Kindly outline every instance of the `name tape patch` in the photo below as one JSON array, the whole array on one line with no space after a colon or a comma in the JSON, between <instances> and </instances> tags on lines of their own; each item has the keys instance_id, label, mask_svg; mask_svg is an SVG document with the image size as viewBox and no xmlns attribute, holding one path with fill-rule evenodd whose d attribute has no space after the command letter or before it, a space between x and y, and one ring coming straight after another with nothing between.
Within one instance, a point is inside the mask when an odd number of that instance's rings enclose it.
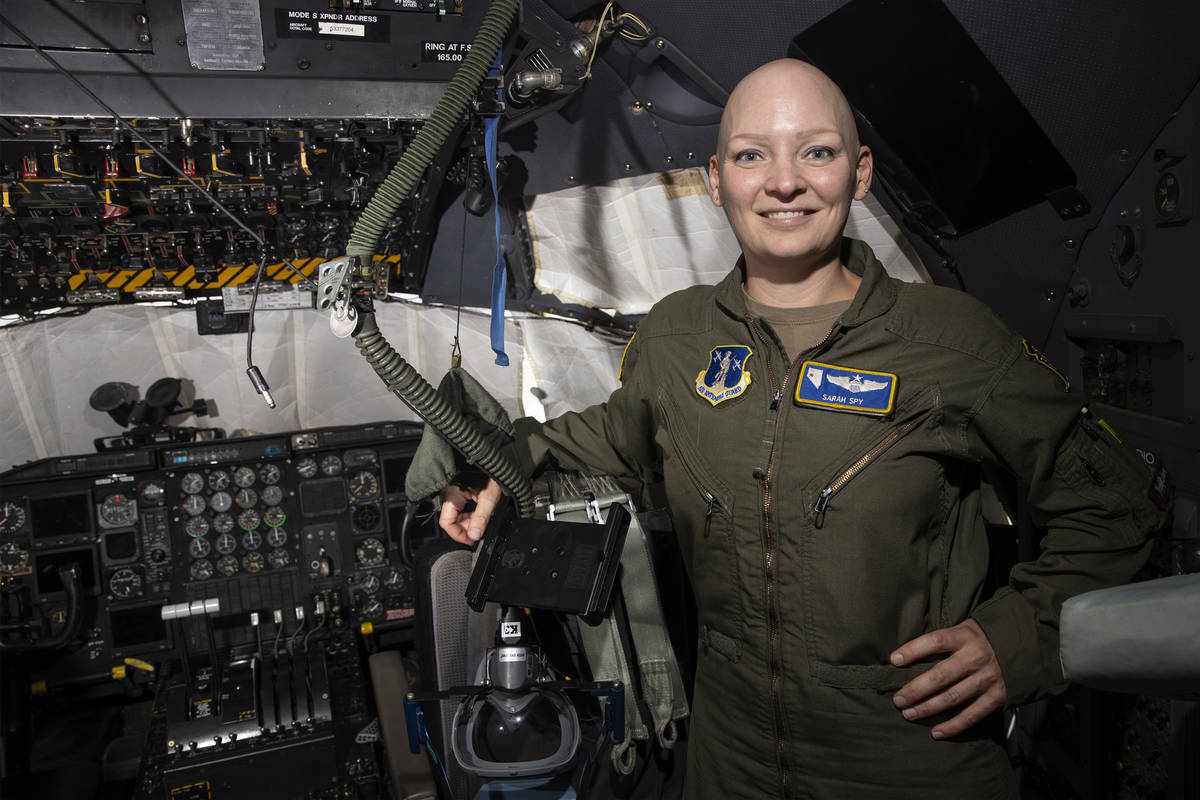
<instances>
[{"instance_id":1,"label":"name tape patch","mask_svg":"<svg viewBox=\"0 0 1200 800\"><path fill-rule=\"evenodd\" d=\"M802 364L801 375L795 394L795 403L830 410L880 416L892 414L898 385L898 376L891 373L855 369L812 361Z\"/></svg>"}]
</instances>

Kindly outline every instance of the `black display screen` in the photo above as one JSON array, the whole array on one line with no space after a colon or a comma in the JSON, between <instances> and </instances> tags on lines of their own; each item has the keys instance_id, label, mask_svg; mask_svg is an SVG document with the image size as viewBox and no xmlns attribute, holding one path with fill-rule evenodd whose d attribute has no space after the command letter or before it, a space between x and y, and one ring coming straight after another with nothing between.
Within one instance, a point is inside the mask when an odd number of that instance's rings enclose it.
<instances>
[{"instance_id":1,"label":"black display screen","mask_svg":"<svg viewBox=\"0 0 1200 800\"><path fill-rule=\"evenodd\" d=\"M91 548L37 554L35 568L38 594L42 594L63 591L64 587L58 571L62 567L72 564L76 564L79 583L82 592L97 592L95 556Z\"/></svg>"},{"instance_id":2,"label":"black display screen","mask_svg":"<svg viewBox=\"0 0 1200 800\"><path fill-rule=\"evenodd\" d=\"M875 148L876 169L885 179L899 174L882 153L890 148L955 228L950 235L978 228L1042 201L1053 191L1076 185L1076 175L1006 82L950 11L937 0L853 0L796 36L788 54L814 63L839 84L855 111L869 123L860 126L863 142Z\"/></svg>"},{"instance_id":3,"label":"black display screen","mask_svg":"<svg viewBox=\"0 0 1200 800\"><path fill-rule=\"evenodd\" d=\"M113 561L126 560L135 556L137 552L137 543L136 534L131 530L107 534L104 538L104 550L106 559Z\"/></svg>"},{"instance_id":4,"label":"black display screen","mask_svg":"<svg viewBox=\"0 0 1200 800\"><path fill-rule=\"evenodd\" d=\"M54 538L76 534L86 534L91 532L90 512L91 508L88 494L80 494L57 497L30 499L30 512L33 534L37 538Z\"/></svg>"},{"instance_id":5,"label":"black display screen","mask_svg":"<svg viewBox=\"0 0 1200 800\"><path fill-rule=\"evenodd\" d=\"M128 608L110 611L112 641L114 648L120 649L162 642L167 639L167 631L165 623L161 617L161 606L154 605L135 608Z\"/></svg>"},{"instance_id":6,"label":"black display screen","mask_svg":"<svg viewBox=\"0 0 1200 800\"><path fill-rule=\"evenodd\" d=\"M407 472L412 460L411 456L387 458L384 461L384 477L385 491L387 495L403 494L405 490L405 483Z\"/></svg>"}]
</instances>

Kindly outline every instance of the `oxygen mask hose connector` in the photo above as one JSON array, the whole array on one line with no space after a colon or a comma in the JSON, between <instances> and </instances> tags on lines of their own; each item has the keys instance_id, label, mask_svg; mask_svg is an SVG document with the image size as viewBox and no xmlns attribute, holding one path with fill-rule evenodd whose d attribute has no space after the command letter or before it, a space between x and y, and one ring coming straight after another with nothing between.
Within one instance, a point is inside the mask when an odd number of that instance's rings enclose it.
<instances>
[{"instance_id":1,"label":"oxygen mask hose connector","mask_svg":"<svg viewBox=\"0 0 1200 800\"><path fill-rule=\"evenodd\" d=\"M276 405L271 393L270 388L257 366L251 366L246 372L249 378L258 394L262 396L266 403L270 408L274 409Z\"/></svg>"}]
</instances>

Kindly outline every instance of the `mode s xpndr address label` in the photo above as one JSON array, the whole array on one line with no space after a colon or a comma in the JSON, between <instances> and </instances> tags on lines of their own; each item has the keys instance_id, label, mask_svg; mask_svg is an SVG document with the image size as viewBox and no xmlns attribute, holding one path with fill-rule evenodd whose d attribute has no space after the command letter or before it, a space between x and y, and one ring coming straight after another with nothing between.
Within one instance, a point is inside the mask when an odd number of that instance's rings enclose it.
<instances>
[{"instance_id":1,"label":"mode s xpndr address label","mask_svg":"<svg viewBox=\"0 0 1200 800\"><path fill-rule=\"evenodd\" d=\"M334 40L385 43L390 39L390 17L385 14L330 11L281 9L276 9L276 34L282 38L328 39Z\"/></svg>"}]
</instances>

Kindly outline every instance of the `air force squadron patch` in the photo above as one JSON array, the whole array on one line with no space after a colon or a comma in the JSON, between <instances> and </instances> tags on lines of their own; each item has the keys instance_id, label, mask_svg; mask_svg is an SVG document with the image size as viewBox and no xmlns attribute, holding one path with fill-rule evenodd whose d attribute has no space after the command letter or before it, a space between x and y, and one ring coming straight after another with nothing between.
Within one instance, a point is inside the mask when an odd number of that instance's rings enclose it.
<instances>
[{"instance_id":1,"label":"air force squadron patch","mask_svg":"<svg viewBox=\"0 0 1200 800\"><path fill-rule=\"evenodd\" d=\"M749 347L740 345L726 345L713 348L710 352L710 358L706 369L698 374L695 386L697 393L715 406L722 402L742 395L751 383L751 377L746 368L746 364L753 351Z\"/></svg>"},{"instance_id":2,"label":"air force squadron patch","mask_svg":"<svg viewBox=\"0 0 1200 800\"><path fill-rule=\"evenodd\" d=\"M801 377L794 396L797 404L833 410L879 416L889 415L893 409L898 383L898 376L890 373L854 369L811 361L802 364Z\"/></svg>"}]
</instances>

